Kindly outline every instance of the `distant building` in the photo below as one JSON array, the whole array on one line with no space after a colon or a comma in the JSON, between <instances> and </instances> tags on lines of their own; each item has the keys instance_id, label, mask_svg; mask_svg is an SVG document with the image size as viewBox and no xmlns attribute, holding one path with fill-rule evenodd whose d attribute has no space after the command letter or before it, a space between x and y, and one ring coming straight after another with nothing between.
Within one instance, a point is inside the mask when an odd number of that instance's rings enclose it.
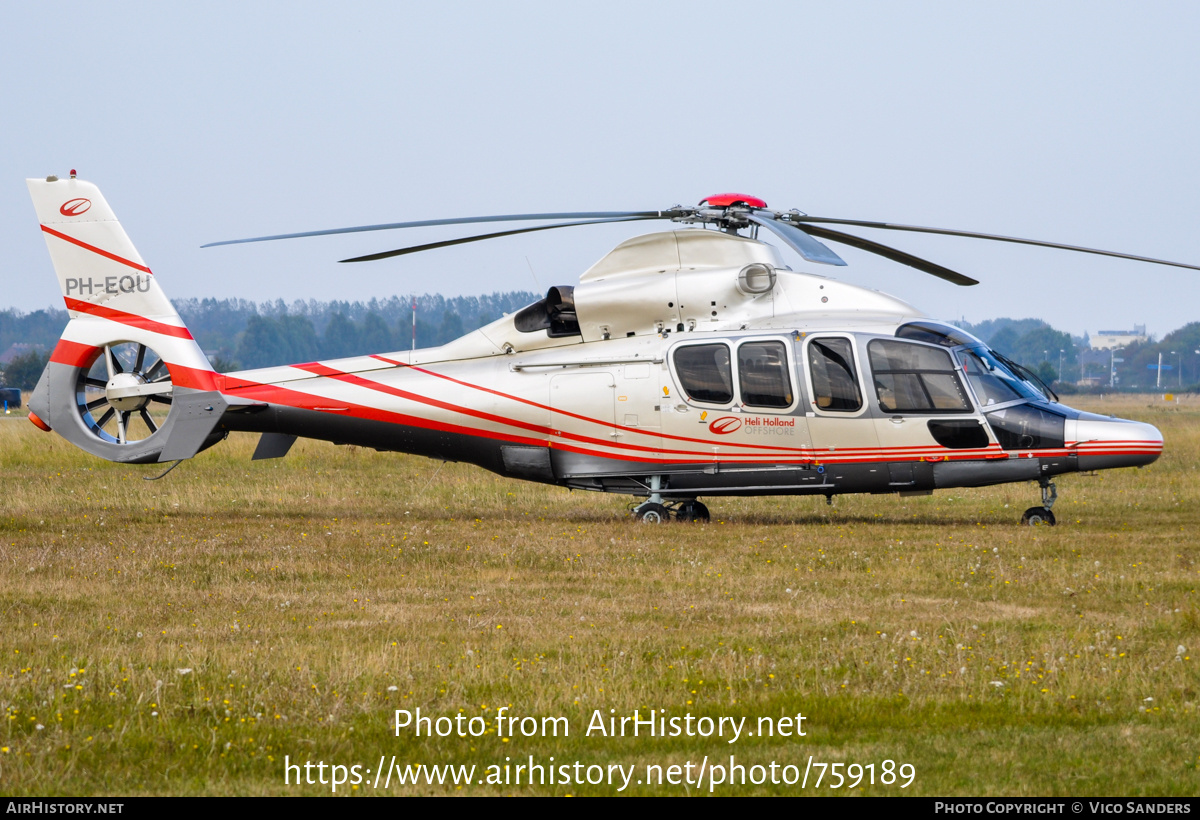
<instances>
[{"instance_id":1,"label":"distant building","mask_svg":"<svg viewBox=\"0 0 1200 820\"><path fill-rule=\"evenodd\" d=\"M1102 330L1090 337L1090 345L1092 349L1105 350L1124 347L1136 343L1145 343L1149 341L1149 337L1145 331L1145 325L1135 325L1134 330Z\"/></svg>"},{"instance_id":2,"label":"distant building","mask_svg":"<svg viewBox=\"0 0 1200 820\"><path fill-rule=\"evenodd\" d=\"M45 349L43 345L39 344L13 343L7 350L0 354L0 368L6 366L14 359L25 354L36 351L39 352Z\"/></svg>"}]
</instances>

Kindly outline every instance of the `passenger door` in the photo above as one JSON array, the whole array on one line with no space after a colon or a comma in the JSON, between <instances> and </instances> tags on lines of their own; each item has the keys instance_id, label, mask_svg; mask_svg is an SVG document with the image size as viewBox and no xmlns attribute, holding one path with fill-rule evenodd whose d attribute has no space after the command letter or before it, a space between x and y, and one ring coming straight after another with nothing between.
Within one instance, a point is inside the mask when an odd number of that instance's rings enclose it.
<instances>
[{"instance_id":1,"label":"passenger door","mask_svg":"<svg viewBox=\"0 0 1200 820\"><path fill-rule=\"evenodd\" d=\"M878 440L875 425L868 412L861 380L862 369L853 337L848 334L820 334L806 338L803 343L808 406L806 413L815 459L828 468L841 466L858 471L852 466L878 459ZM843 471L834 470L833 478L841 476Z\"/></svg>"}]
</instances>

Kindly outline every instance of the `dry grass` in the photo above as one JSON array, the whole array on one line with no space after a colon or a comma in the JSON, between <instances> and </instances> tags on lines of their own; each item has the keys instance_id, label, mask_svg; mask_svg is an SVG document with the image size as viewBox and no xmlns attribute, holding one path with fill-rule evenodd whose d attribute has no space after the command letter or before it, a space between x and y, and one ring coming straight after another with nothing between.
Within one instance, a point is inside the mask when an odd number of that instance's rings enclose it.
<instances>
[{"instance_id":1,"label":"dry grass","mask_svg":"<svg viewBox=\"0 0 1200 820\"><path fill-rule=\"evenodd\" d=\"M1200 582L1200 400L1141 397L1076 401L1080 407L1151 421L1166 434L1166 453L1154 466L1060 480L1059 528L1021 528L1018 516L1039 499L1035 485L941 492L929 498L749 499L713 500L710 526L642 526L626 518L626 500L502 480L469 467L302 441L285 460L250 463L254 439L235 437L154 483L141 480L161 469L102 463L12 417L0 422L0 462L6 475L0 529L0 790L7 794L328 794L329 787L283 786L283 756L374 767L382 753L406 762L490 764L528 756L589 763L679 763L736 754L741 763L909 762L918 774L907 794L1195 794L1200 753L1200 608L1195 590ZM638 708L712 715L807 715L805 739L584 738L590 712ZM570 738L425 740L390 732L394 708L491 717L508 704L516 714L569 717ZM611 787L469 787L467 793L613 793ZM725 788L722 793L796 792L769 785ZM878 784L865 793L898 793Z\"/></svg>"}]
</instances>

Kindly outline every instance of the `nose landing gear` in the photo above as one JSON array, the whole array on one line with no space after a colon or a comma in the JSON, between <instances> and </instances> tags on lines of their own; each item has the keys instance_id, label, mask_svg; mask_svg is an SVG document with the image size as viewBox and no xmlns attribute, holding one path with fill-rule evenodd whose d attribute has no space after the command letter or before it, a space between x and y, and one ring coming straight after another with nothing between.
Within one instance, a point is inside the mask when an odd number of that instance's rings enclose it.
<instances>
[{"instance_id":1,"label":"nose landing gear","mask_svg":"<svg viewBox=\"0 0 1200 820\"><path fill-rule=\"evenodd\" d=\"M1039 481L1042 495L1042 505L1029 508L1023 515L1021 521L1021 525L1040 526L1056 526L1056 519L1051 509L1057 498L1055 483L1043 477Z\"/></svg>"}]
</instances>

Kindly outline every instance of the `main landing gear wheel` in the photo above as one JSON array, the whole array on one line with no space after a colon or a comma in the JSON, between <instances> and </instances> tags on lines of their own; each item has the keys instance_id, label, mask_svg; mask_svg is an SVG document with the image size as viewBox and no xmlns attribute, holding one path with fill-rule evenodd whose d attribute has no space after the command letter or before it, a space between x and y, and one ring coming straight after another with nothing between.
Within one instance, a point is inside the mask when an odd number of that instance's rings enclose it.
<instances>
[{"instance_id":1,"label":"main landing gear wheel","mask_svg":"<svg viewBox=\"0 0 1200 820\"><path fill-rule=\"evenodd\" d=\"M169 410L173 387L170 374L162 358L144 344L129 342L118 342L106 346L87 370L81 370L77 390L78 409L85 426L98 438L109 443L126 444L138 442L148 438L158 431L163 418L155 419L151 411L155 409Z\"/></svg>"},{"instance_id":2,"label":"main landing gear wheel","mask_svg":"<svg viewBox=\"0 0 1200 820\"><path fill-rule=\"evenodd\" d=\"M633 514L641 523L657 524L666 522L670 520L670 512L663 504L651 502L647 502L634 509Z\"/></svg>"},{"instance_id":3,"label":"main landing gear wheel","mask_svg":"<svg viewBox=\"0 0 1200 820\"><path fill-rule=\"evenodd\" d=\"M1056 526L1056 519L1051 509L1057 498L1057 493L1055 484L1047 478L1040 478L1040 483L1043 505L1027 509L1021 519L1021 525L1040 526Z\"/></svg>"},{"instance_id":4,"label":"main landing gear wheel","mask_svg":"<svg viewBox=\"0 0 1200 820\"><path fill-rule=\"evenodd\" d=\"M682 503L676 512L676 519L681 522L709 523L710 519L710 514L708 508L702 503L695 500Z\"/></svg>"},{"instance_id":5,"label":"main landing gear wheel","mask_svg":"<svg viewBox=\"0 0 1200 820\"><path fill-rule=\"evenodd\" d=\"M1056 526L1056 520L1052 511L1044 507L1038 506L1027 509L1021 519L1021 525L1040 526Z\"/></svg>"}]
</instances>

